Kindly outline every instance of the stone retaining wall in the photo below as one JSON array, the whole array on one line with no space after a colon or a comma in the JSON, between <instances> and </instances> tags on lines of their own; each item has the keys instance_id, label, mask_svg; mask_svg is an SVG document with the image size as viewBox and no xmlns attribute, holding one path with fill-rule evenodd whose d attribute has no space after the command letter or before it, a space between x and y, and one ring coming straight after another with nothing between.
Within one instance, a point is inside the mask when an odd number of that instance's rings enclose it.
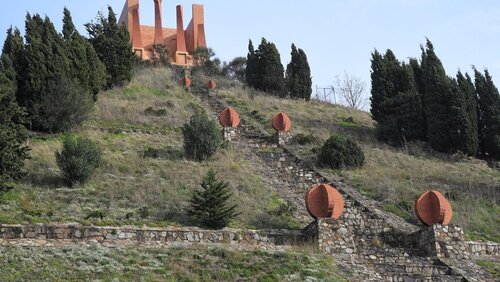
<instances>
[{"instance_id":1,"label":"stone retaining wall","mask_svg":"<svg viewBox=\"0 0 500 282\"><path fill-rule=\"evenodd\" d=\"M38 241L41 245L44 240L62 240L85 241L104 244L109 243L127 244L131 243L148 244L163 244L174 243L197 244L232 244L254 246L260 249L270 250L283 249L295 245L301 244L304 240L302 232L298 230L244 230L231 229L215 230L207 230L195 228L141 228L129 226L125 227L107 227L85 226L78 224L32 224L28 225L0 225L0 243L20 239Z\"/></svg>"},{"instance_id":2,"label":"stone retaining wall","mask_svg":"<svg viewBox=\"0 0 500 282\"><path fill-rule=\"evenodd\" d=\"M409 240L408 244L412 244L417 248L423 250L426 254L440 258L463 259L469 259L484 256L500 256L500 244L492 242L470 241L464 241L464 234L462 228L456 225L447 225L445 226L437 224L436 225L425 227L409 236Z\"/></svg>"}]
</instances>

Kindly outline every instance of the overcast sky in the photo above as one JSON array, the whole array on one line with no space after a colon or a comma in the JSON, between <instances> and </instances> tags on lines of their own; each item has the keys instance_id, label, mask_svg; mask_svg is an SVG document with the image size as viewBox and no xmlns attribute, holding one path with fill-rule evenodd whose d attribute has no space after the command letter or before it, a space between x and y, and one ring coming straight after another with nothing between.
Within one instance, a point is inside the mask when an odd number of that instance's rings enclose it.
<instances>
[{"instance_id":1,"label":"overcast sky","mask_svg":"<svg viewBox=\"0 0 500 282\"><path fill-rule=\"evenodd\" d=\"M286 66L290 59L290 44L294 43L305 51L308 56L312 71L314 85L327 86L332 84L336 76L346 72L361 77L366 83L368 90L370 85L370 54L375 48L381 51L391 48L399 59L420 56L420 46L427 37L431 40L449 75L454 76L459 68L470 73L472 64L480 69L488 68L497 86L500 87L500 0L324 0L306 1L284 0L263 0L241 1L216 0L195 2L179 0L173 1L163 0L164 27L175 27L175 5L184 4L186 27L191 17L191 3L204 3L207 41L222 61L229 61L235 57L247 55L248 39L252 39L256 48L262 37L276 44L281 54L282 63ZM0 42L4 42L6 29L12 24L23 30L26 12L48 15L60 32L63 7L68 7L78 28L86 35L83 24L93 19L99 10L106 10L107 5L111 5L117 14L121 13L125 0L52 0L48 1L32 0L10 1L8 6L4 5L0 13ZM141 0L141 24L153 25L154 15L153 0Z\"/></svg>"}]
</instances>

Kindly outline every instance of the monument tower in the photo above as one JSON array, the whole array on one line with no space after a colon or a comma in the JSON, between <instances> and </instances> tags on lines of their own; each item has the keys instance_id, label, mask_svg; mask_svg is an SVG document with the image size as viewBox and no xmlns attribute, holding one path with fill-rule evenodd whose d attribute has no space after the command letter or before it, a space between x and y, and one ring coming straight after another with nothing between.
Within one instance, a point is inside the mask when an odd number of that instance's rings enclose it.
<instances>
[{"instance_id":1,"label":"monument tower","mask_svg":"<svg viewBox=\"0 0 500 282\"><path fill-rule=\"evenodd\" d=\"M155 26L140 25L140 7L139 0L126 0L120 19L120 23L126 25L129 31L133 50L138 57L144 60L149 60L154 57L154 45L164 45L170 52L170 63L185 66L194 65L193 56L197 47L207 47L206 40L204 22L204 10L203 5L197 4L192 4L192 18L186 29L184 29L183 12L183 8L180 4L176 8L177 24L176 28L163 28L162 23L162 0L153 0L155 5Z\"/></svg>"}]
</instances>

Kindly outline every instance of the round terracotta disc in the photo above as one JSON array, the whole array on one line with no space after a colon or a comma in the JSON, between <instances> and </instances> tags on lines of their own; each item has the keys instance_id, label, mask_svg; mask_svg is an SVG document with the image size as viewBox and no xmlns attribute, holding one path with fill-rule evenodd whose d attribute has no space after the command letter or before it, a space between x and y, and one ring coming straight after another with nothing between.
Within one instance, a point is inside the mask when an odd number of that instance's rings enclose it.
<instances>
[{"instance_id":1,"label":"round terracotta disc","mask_svg":"<svg viewBox=\"0 0 500 282\"><path fill-rule=\"evenodd\" d=\"M240 123L240 119L239 115L232 107L228 107L221 112L219 118L220 124L224 127L228 127L237 128Z\"/></svg>"},{"instance_id":2,"label":"round terracotta disc","mask_svg":"<svg viewBox=\"0 0 500 282\"><path fill-rule=\"evenodd\" d=\"M272 125L275 130L278 131L288 132L291 128L292 124L290 119L285 112L280 112L273 117L272 121Z\"/></svg>"},{"instance_id":3,"label":"round terracotta disc","mask_svg":"<svg viewBox=\"0 0 500 282\"><path fill-rule=\"evenodd\" d=\"M206 85L208 89L212 90L216 88L217 85L215 80L210 80L206 83L208 84Z\"/></svg>"},{"instance_id":4,"label":"round terracotta disc","mask_svg":"<svg viewBox=\"0 0 500 282\"><path fill-rule=\"evenodd\" d=\"M435 224L441 224L446 225L451 222L453 212L451 206L449 202L440 192L436 191L427 191L420 196L417 200L415 204L415 213L420 222L424 224L429 226Z\"/></svg>"},{"instance_id":5,"label":"round terracotta disc","mask_svg":"<svg viewBox=\"0 0 500 282\"><path fill-rule=\"evenodd\" d=\"M336 189L331 186L327 184L322 184L320 185L315 185L309 189L306 195L306 207L310 215L316 219L321 218L329 218L338 219L342 214L344 210L344 201L342 196Z\"/></svg>"}]
</instances>

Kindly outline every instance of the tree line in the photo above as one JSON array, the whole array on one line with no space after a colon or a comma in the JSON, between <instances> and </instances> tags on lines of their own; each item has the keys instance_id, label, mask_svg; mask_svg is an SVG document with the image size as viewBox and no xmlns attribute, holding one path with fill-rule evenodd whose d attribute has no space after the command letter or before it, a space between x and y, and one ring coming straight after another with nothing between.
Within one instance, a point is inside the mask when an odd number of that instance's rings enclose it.
<instances>
[{"instance_id":1,"label":"tree line","mask_svg":"<svg viewBox=\"0 0 500 282\"><path fill-rule=\"evenodd\" d=\"M291 60L286 69L286 73L281 61L280 54L274 43L268 41L263 37L260 44L256 50L251 40L249 40L248 52L245 73L245 80L249 86L261 91L267 92L282 98L288 97L292 98L309 100L312 93L312 81L310 67L305 52L301 49L292 44L291 49Z\"/></svg>"},{"instance_id":2,"label":"tree line","mask_svg":"<svg viewBox=\"0 0 500 282\"><path fill-rule=\"evenodd\" d=\"M53 133L67 131L81 124L93 107L99 91L113 87L131 79L134 57L126 27L118 24L113 10L109 6L107 18L100 12L95 22L86 23L86 28L90 36L86 38L79 33L75 27L69 10L65 8L64 12L62 32L58 33L49 18L27 13L25 21L25 32L23 38L19 29L11 27L7 30L7 34L0 57L0 157L0 190L10 187L10 182L22 177L23 160L27 158L29 149L25 146L28 135L28 129L37 131Z\"/></svg>"},{"instance_id":3,"label":"tree line","mask_svg":"<svg viewBox=\"0 0 500 282\"><path fill-rule=\"evenodd\" d=\"M394 145L401 145L408 141L419 140L428 142L432 148L440 152L451 153L461 152L471 156L481 155L490 159L500 159L500 95L487 69L482 72L474 68L474 81L468 73L457 72L456 77L449 77L434 50L433 44L428 39L425 45L421 47L421 56L420 60L413 58L406 62L399 61L389 48L383 55L376 50L372 53L371 66L371 115L378 122L376 130L377 137L381 140Z\"/></svg>"}]
</instances>

